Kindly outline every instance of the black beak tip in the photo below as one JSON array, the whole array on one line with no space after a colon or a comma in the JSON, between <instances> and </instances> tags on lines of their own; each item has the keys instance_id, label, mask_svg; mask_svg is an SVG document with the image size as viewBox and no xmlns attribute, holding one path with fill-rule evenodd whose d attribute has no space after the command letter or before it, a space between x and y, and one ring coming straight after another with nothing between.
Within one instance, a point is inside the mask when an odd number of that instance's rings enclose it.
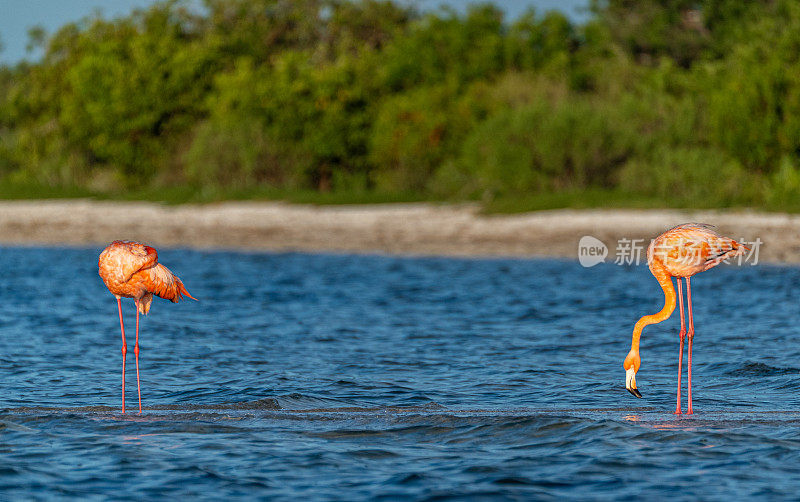
<instances>
[{"instance_id":1,"label":"black beak tip","mask_svg":"<svg viewBox=\"0 0 800 502\"><path fill-rule=\"evenodd\" d=\"M638 398L642 398L642 396L638 389L634 388L630 389L627 389L631 394Z\"/></svg>"}]
</instances>

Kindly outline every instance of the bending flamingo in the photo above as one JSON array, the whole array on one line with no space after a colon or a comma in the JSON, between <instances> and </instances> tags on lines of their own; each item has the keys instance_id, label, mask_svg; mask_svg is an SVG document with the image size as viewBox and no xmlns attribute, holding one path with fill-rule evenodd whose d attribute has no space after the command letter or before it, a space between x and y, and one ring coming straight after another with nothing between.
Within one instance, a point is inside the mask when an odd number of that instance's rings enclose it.
<instances>
[{"instance_id":1,"label":"bending flamingo","mask_svg":"<svg viewBox=\"0 0 800 502\"><path fill-rule=\"evenodd\" d=\"M117 299L122 338L122 413L125 413L125 361L127 350L121 304L121 297L133 298L136 306L136 337L134 351L136 359L137 388L139 399L139 411L141 414L141 394L139 380L139 346L138 342L139 320L139 312L145 315L149 312L154 295L177 303L185 295L193 299L179 278L164 266L158 263L156 249L133 241L116 240L103 250L98 259L99 274L107 287Z\"/></svg>"},{"instance_id":2,"label":"bending flamingo","mask_svg":"<svg viewBox=\"0 0 800 502\"><path fill-rule=\"evenodd\" d=\"M687 414L692 414L691 374L692 354L692 346L694 334L690 280L691 276L714 267L724 260L743 254L748 248L729 238L719 235L710 225L695 223L687 223L668 230L653 240L647 250L648 266L663 290L665 298L664 306L660 312L640 318L633 330L631 349L624 361L623 365L626 372L626 388L635 396L640 398L641 394L637 388L635 376L640 367L639 340L644 326L661 322L669 318L675 308L676 298L672 277L677 278L681 323L679 335L680 343L676 414L681 414L681 382L684 339L688 334L688 384L687 391L688 407ZM688 323L688 333L685 324L682 285L681 278L685 278L687 293Z\"/></svg>"}]
</instances>

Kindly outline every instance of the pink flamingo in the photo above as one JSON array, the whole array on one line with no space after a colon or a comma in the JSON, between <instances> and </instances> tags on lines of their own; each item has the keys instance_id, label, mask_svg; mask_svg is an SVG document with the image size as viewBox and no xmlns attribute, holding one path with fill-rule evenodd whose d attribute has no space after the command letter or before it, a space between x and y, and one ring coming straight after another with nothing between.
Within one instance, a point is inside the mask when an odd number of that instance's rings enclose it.
<instances>
[{"instance_id":1,"label":"pink flamingo","mask_svg":"<svg viewBox=\"0 0 800 502\"><path fill-rule=\"evenodd\" d=\"M680 343L676 414L681 414L681 385L684 339L688 335L687 393L688 403L687 414L693 414L691 387L692 346L694 335L690 279L694 275L714 267L724 260L744 254L748 248L729 238L719 235L709 224L687 223L668 230L654 239L647 250L648 266L663 290L665 299L664 307L658 313L641 317L634 327L631 348L623 364L626 374L626 389L640 399L641 395L637 387L635 376L640 367L639 340L644 326L661 322L669 318L675 308L676 296L671 277L677 277L681 324L679 335ZM681 278L685 278L687 291L688 333L685 326L683 298Z\"/></svg>"},{"instance_id":2,"label":"pink flamingo","mask_svg":"<svg viewBox=\"0 0 800 502\"><path fill-rule=\"evenodd\" d=\"M136 306L136 336L134 350L136 359L137 388L139 400L139 413L141 413L141 394L139 378L139 346L138 342L139 322L139 313L147 315L154 295L177 303L184 295L196 300L189 293L180 279L167 268L157 262L157 253L154 248L132 241L117 240L113 242L101 252L98 262L100 276L107 287L117 300L122 337L122 413L125 413L125 362L127 350L121 304L121 297L133 298Z\"/></svg>"}]
</instances>

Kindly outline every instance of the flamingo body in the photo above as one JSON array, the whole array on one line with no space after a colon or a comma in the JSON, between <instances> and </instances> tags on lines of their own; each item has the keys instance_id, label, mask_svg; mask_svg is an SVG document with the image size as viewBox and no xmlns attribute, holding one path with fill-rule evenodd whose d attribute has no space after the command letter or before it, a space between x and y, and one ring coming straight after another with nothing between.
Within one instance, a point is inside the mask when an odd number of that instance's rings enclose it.
<instances>
[{"instance_id":1,"label":"flamingo body","mask_svg":"<svg viewBox=\"0 0 800 502\"><path fill-rule=\"evenodd\" d=\"M690 278L696 274L710 269L727 259L744 254L749 249L734 240L717 233L712 226L698 223L688 223L671 228L652 241L647 251L648 267L661 286L665 299L664 307L657 313L644 316L636 323L633 332L631 349L623 364L626 371L626 388L637 397L641 397L635 378L641 363L639 352L639 339L644 326L661 322L670 317L676 305L676 294L671 277L677 277L678 292L677 299L680 303L681 329L679 333L680 347L676 414L681 414L681 382L684 340L688 335L688 414L692 414L691 375L692 347L694 334L692 310ZM689 327L687 332L684 317L683 289L681 279L685 279L687 291L687 303Z\"/></svg>"},{"instance_id":2,"label":"flamingo body","mask_svg":"<svg viewBox=\"0 0 800 502\"><path fill-rule=\"evenodd\" d=\"M182 281L166 267L158 262L158 256L155 248L133 241L118 240L113 242L101 252L98 260L99 274L107 288L117 299L122 337L123 370L122 383L122 412L125 413L125 357L127 350L121 306L121 298L133 298L136 306L136 339L134 350L136 357L137 379L137 389L139 393L139 409L141 413L141 394L139 382L139 371L138 358L139 352L138 335L139 313L148 315L154 295L177 303L184 296L194 299L185 287Z\"/></svg>"},{"instance_id":3,"label":"flamingo body","mask_svg":"<svg viewBox=\"0 0 800 502\"><path fill-rule=\"evenodd\" d=\"M108 289L117 297L134 298L139 304L138 311L146 315L149 311L153 295L175 302L179 301L185 295L193 299L179 278L163 265L157 262L158 258L157 251L153 248L134 241L124 241L118 240L113 242L100 253L98 262L100 275Z\"/></svg>"},{"instance_id":4,"label":"flamingo body","mask_svg":"<svg viewBox=\"0 0 800 502\"><path fill-rule=\"evenodd\" d=\"M653 240L648 249L648 266L655 261L659 264L673 277L690 277L698 273L711 269L723 261L743 253L746 249L734 240L720 235L715 231L711 225L695 223L687 223L675 227L666 231Z\"/></svg>"}]
</instances>

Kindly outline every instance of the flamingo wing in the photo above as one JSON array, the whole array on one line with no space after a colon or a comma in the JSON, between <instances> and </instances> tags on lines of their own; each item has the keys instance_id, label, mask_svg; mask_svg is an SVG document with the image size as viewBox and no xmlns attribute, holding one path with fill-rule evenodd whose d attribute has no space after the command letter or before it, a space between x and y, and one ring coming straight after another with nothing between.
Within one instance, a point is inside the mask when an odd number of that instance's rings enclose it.
<instances>
[{"instance_id":1,"label":"flamingo wing","mask_svg":"<svg viewBox=\"0 0 800 502\"><path fill-rule=\"evenodd\" d=\"M184 295L196 300L188 291L178 276L172 273L168 268L161 264L160 263L141 271L143 282L148 291L159 297L175 302L181 300Z\"/></svg>"}]
</instances>

